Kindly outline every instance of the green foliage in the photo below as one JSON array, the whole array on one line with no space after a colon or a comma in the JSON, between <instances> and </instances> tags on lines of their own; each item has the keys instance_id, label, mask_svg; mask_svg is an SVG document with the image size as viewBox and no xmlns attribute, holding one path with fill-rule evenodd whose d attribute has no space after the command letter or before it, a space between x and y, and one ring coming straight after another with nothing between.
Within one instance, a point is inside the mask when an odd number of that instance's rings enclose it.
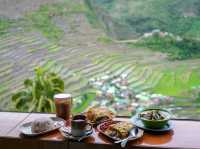
<instances>
[{"instance_id":1,"label":"green foliage","mask_svg":"<svg viewBox=\"0 0 200 149\"><path fill-rule=\"evenodd\" d=\"M27 79L24 81L24 85L25 89L16 93L12 96L12 100L15 108L18 111L26 111L33 112L31 111L38 112L54 112L55 109L54 104L53 98L54 94L64 92L64 81L56 74L52 72L50 72L40 67L36 67L38 68L35 68L35 78L31 80L32 79Z\"/></svg>"},{"instance_id":2,"label":"green foliage","mask_svg":"<svg viewBox=\"0 0 200 149\"><path fill-rule=\"evenodd\" d=\"M90 6L97 14L99 16L103 15L105 17L99 17L104 24L110 24L107 31L111 32L114 30L120 40L122 36L126 39L132 37L141 36L143 33L152 31L154 29L160 29L160 30L183 36L199 38L200 36L199 32L200 28L200 10L200 1L198 0L149 0L144 1L136 0L129 0L125 1L119 0L88 0L87 4L90 4ZM102 19L106 17L111 19Z\"/></svg>"},{"instance_id":3,"label":"green foliage","mask_svg":"<svg viewBox=\"0 0 200 149\"><path fill-rule=\"evenodd\" d=\"M110 1L106 0L87 0L87 3L92 10L96 12L97 16L101 21L104 25L106 30L111 36L121 40L141 37L145 33L150 32L155 29L158 29L164 32L172 33L176 36L178 35L182 37L184 41L177 42L172 38L162 38L155 37L148 39L139 44L145 47L164 52L169 54L170 59L176 59L180 60L184 59L200 57L200 41L199 43L200 35L200 0L150 0L146 1L134 0L129 1L115 0Z\"/></svg>"},{"instance_id":4,"label":"green foliage","mask_svg":"<svg viewBox=\"0 0 200 149\"><path fill-rule=\"evenodd\" d=\"M107 36L100 36L102 37L98 37L97 40L99 42L103 43L108 44L113 42L111 38Z\"/></svg>"},{"instance_id":5,"label":"green foliage","mask_svg":"<svg viewBox=\"0 0 200 149\"><path fill-rule=\"evenodd\" d=\"M175 46L179 48L180 49L181 49L179 54L181 58L182 59L193 58L193 57L195 58L200 57L200 41L190 38L182 38L184 39L180 42L176 42Z\"/></svg>"},{"instance_id":6,"label":"green foliage","mask_svg":"<svg viewBox=\"0 0 200 149\"><path fill-rule=\"evenodd\" d=\"M199 102L200 100L200 94L199 92L197 99Z\"/></svg>"},{"instance_id":7,"label":"green foliage","mask_svg":"<svg viewBox=\"0 0 200 149\"><path fill-rule=\"evenodd\" d=\"M154 36L147 38L140 41L133 46L144 47L145 47L149 48L153 50L160 51L166 53L168 53L170 59L175 60L182 60L192 58L196 58L200 57L200 41L198 41L194 39L183 38L181 41L176 41L176 39L171 37L162 37L162 38L159 36ZM131 44L130 45L131 47Z\"/></svg>"},{"instance_id":8,"label":"green foliage","mask_svg":"<svg viewBox=\"0 0 200 149\"><path fill-rule=\"evenodd\" d=\"M199 78L200 76L197 70L190 70L183 68L179 68L179 67L175 70L167 70L164 72L164 76L162 78L158 83L152 90L152 92L156 93L160 93L166 95L180 97L184 97L182 98L189 97L189 98L193 97L193 92L191 92L191 88L194 86L196 86L200 85L200 81Z\"/></svg>"},{"instance_id":9,"label":"green foliage","mask_svg":"<svg viewBox=\"0 0 200 149\"><path fill-rule=\"evenodd\" d=\"M52 20L52 17L56 15L57 13L61 13L60 10L60 6L55 5L54 7L49 5L43 5L45 6L41 6L40 9L27 15L27 18L30 22L34 28L42 32L44 36L45 36L49 39L53 41L58 40L63 36L64 32L58 27L56 25Z\"/></svg>"},{"instance_id":10,"label":"green foliage","mask_svg":"<svg viewBox=\"0 0 200 149\"><path fill-rule=\"evenodd\" d=\"M95 91L94 93L90 92L86 92L88 93L85 93L79 96L74 98L74 102L77 102L78 99L81 103L77 104L73 109L72 111L74 114L82 112L86 110L89 106L94 99L95 101L96 95Z\"/></svg>"},{"instance_id":11,"label":"green foliage","mask_svg":"<svg viewBox=\"0 0 200 149\"><path fill-rule=\"evenodd\" d=\"M98 20L98 13L97 15L95 9L94 11L95 8L93 6L91 1L89 0L84 0L85 4L86 11L85 14L86 15L89 22L89 23L93 25L93 27L100 27L100 24L103 22L99 23L101 22ZM112 0L108 0L110 1Z\"/></svg>"},{"instance_id":12,"label":"green foliage","mask_svg":"<svg viewBox=\"0 0 200 149\"><path fill-rule=\"evenodd\" d=\"M50 5L44 5L39 8L39 10L33 12L26 15L26 19L32 24L33 28L34 28L42 32L44 36L51 40L52 41L56 41L62 38L64 34L64 31L56 25L54 21L53 22L53 17L60 16L65 16L77 13L80 13L85 14L91 24L97 26L97 21L96 17L93 12L89 9L88 8L84 3L82 4L77 3L69 0L67 0L62 3L54 4Z\"/></svg>"},{"instance_id":13,"label":"green foliage","mask_svg":"<svg viewBox=\"0 0 200 149\"><path fill-rule=\"evenodd\" d=\"M6 33L7 32L7 28L8 30L11 26L13 22L11 20L0 18L0 35L2 35Z\"/></svg>"},{"instance_id":14,"label":"green foliage","mask_svg":"<svg viewBox=\"0 0 200 149\"><path fill-rule=\"evenodd\" d=\"M196 100L196 102L200 103L200 85L196 85L198 86L193 86L191 91L193 94L193 95Z\"/></svg>"},{"instance_id":15,"label":"green foliage","mask_svg":"<svg viewBox=\"0 0 200 149\"><path fill-rule=\"evenodd\" d=\"M8 88L6 84L1 84L0 87L0 94L6 91Z\"/></svg>"},{"instance_id":16,"label":"green foliage","mask_svg":"<svg viewBox=\"0 0 200 149\"><path fill-rule=\"evenodd\" d=\"M55 24L52 19L57 16L66 16L73 13L77 13L86 12L86 7L85 9L84 5L77 4L73 2L67 1L66 1L63 3L51 5L44 5L40 7L40 9L34 12L27 14L26 18L29 20L34 28L42 32L46 37L52 41L56 41L60 39L64 34L64 31Z\"/></svg>"}]
</instances>

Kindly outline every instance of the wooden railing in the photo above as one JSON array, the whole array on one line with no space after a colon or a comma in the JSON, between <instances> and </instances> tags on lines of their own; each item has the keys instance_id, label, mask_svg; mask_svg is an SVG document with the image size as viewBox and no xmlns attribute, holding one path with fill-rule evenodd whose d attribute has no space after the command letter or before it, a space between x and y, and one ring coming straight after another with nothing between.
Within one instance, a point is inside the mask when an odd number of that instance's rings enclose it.
<instances>
[{"instance_id":1,"label":"wooden railing","mask_svg":"<svg viewBox=\"0 0 200 149\"><path fill-rule=\"evenodd\" d=\"M59 131L55 131L45 135L38 137L30 138L22 136L19 129L22 124L33 120L39 117L47 117L56 116L53 114L29 113L2 112L0 112L0 149L60 149L113 149L120 148L120 146L116 144L113 144L111 140L109 140L102 135L94 128L94 132L91 137L86 139L81 142L76 142L66 139L61 135ZM186 120L172 120L173 130L169 132L162 134L156 134L144 133L144 136L140 139L133 141L128 144L126 148L137 149L144 149L148 148L157 149L167 149L165 148L172 149L200 149L200 121ZM129 118L120 118L115 119L125 121Z\"/></svg>"}]
</instances>

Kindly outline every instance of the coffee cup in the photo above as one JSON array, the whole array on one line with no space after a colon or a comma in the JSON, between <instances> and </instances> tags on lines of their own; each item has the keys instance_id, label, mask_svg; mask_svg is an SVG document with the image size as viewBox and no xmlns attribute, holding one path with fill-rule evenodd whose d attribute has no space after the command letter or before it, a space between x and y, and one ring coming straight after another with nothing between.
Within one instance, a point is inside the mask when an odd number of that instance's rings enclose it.
<instances>
[{"instance_id":1,"label":"coffee cup","mask_svg":"<svg viewBox=\"0 0 200 149\"><path fill-rule=\"evenodd\" d=\"M87 122L87 119L85 115L77 115L73 117L71 121L71 132L72 136L77 137L83 136L88 133L91 132L92 128L92 125L91 124Z\"/></svg>"}]
</instances>

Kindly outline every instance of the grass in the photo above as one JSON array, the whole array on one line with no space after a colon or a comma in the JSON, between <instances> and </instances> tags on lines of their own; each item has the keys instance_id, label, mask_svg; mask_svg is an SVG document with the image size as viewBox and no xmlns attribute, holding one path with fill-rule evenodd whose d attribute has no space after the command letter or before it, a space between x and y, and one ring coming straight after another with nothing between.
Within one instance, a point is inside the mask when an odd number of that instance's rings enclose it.
<instances>
[{"instance_id":1,"label":"grass","mask_svg":"<svg viewBox=\"0 0 200 149\"><path fill-rule=\"evenodd\" d=\"M168 70L164 72L164 76L162 78L159 82L151 91L155 93L160 93L166 95L180 97L187 98L192 97L192 93L191 91L192 87L200 85L200 73L199 75L198 71L194 70L180 69L180 68L176 70Z\"/></svg>"},{"instance_id":2,"label":"grass","mask_svg":"<svg viewBox=\"0 0 200 149\"><path fill-rule=\"evenodd\" d=\"M96 95L95 93L86 93L88 94L84 94L83 97L81 96L77 98L77 99L81 98L82 102L80 106L75 108L74 108L72 112L76 114L77 113L79 113L85 111L93 100L95 99Z\"/></svg>"},{"instance_id":3,"label":"grass","mask_svg":"<svg viewBox=\"0 0 200 149\"><path fill-rule=\"evenodd\" d=\"M13 22L14 21L8 20L10 19L0 18L0 36L6 34L7 33L9 28L12 26Z\"/></svg>"},{"instance_id":4,"label":"grass","mask_svg":"<svg viewBox=\"0 0 200 149\"><path fill-rule=\"evenodd\" d=\"M53 17L60 16L67 16L72 14L79 13L84 14L92 25L96 27L99 26L97 19L94 13L89 9L87 5L83 4L81 4L68 0L63 1L65 2L55 4L51 4L43 5L37 10L32 12L28 12L23 20L20 25L24 26L25 27L29 27L26 29L40 31L43 35L51 41L56 42L62 38L64 34L64 31L59 27L56 24L53 20ZM0 18L0 35L7 33L7 31L12 25L14 21L7 19L4 18ZM73 27L73 23L71 26ZM35 49L32 50L35 51Z\"/></svg>"},{"instance_id":5,"label":"grass","mask_svg":"<svg viewBox=\"0 0 200 149\"><path fill-rule=\"evenodd\" d=\"M5 85L1 85L0 88L0 93L2 93L8 89L8 87L4 84Z\"/></svg>"},{"instance_id":6,"label":"grass","mask_svg":"<svg viewBox=\"0 0 200 149\"><path fill-rule=\"evenodd\" d=\"M113 42L113 41L110 37L106 36L101 36L97 38L97 40L98 42L108 44Z\"/></svg>"},{"instance_id":7,"label":"grass","mask_svg":"<svg viewBox=\"0 0 200 149\"><path fill-rule=\"evenodd\" d=\"M56 6L55 8L49 5L44 5L46 6L41 6L39 10L36 11L31 13L26 16L29 21L33 27L34 28L40 31L46 37L52 41L59 40L64 34L64 32L58 27L56 25L52 20L52 18L55 14L54 13L59 10L60 6Z\"/></svg>"},{"instance_id":8,"label":"grass","mask_svg":"<svg viewBox=\"0 0 200 149\"><path fill-rule=\"evenodd\" d=\"M53 17L60 16L67 16L73 14L79 13L84 14L86 15L88 19L91 24L95 25L97 24L97 20L96 17L92 11L91 12L85 4L79 4L75 2L68 0L66 0L62 3L45 5L41 6L38 10L27 14L26 17L26 18L30 23L33 28L39 31L46 37L50 40L55 42L62 38L64 34L64 31L56 25L54 21L53 22ZM70 26L73 27L73 24Z\"/></svg>"}]
</instances>

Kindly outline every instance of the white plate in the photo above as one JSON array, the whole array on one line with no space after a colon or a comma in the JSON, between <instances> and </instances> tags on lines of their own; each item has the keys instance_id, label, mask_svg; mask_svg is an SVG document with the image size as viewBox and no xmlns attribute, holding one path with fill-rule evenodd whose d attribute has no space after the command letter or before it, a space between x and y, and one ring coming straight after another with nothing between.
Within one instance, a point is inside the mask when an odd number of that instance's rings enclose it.
<instances>
[{"instance_id":1,"label":"white plate","mask_svg":"<svg viewBox=\"0 0 200 149\"><path fill-rule=\"evenodd\" d=\"M120 141L120 139L119 138L115 138L110 136L105 133L105 131L109 126L109 125L118 123L119 122L121 121L107 121L109 122L105 122L97 126L97 130L102 134L111 139L114 141ZM129 141L135 140L142 137L144 132L142 129L136 127L136 128L133 129L137 129L138 133L137 131L136 137L130 138Z\"/></svg>"},{"instance_id":2,"label":"white plate","mask_svg":"<svg viewBox=\"0 0 200 149\"><path fill-rule=\"evenodd\" d=\"M50 117L50 119L51 119L55 122L54 124L54 128L49 130L47 130L43 132L37 133L32 132L31 127L32 122L30 122L23 124L20 128L20 132L25 135L28 136L36 136L45 134L58 129L61 127L63 127L65 124L65 120L62 119L57 117Z\"/></svg>"}]
</instances>

